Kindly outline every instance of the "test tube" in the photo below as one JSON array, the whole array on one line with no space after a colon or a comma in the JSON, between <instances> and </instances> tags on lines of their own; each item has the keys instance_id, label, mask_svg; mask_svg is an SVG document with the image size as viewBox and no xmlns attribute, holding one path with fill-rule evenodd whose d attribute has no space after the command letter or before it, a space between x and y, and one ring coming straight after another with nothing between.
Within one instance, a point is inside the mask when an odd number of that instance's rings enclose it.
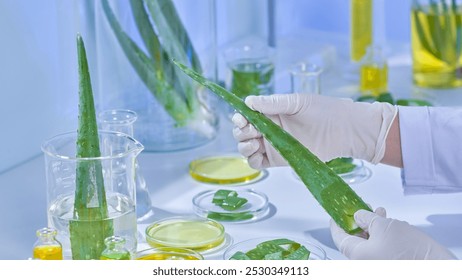
<instances>
[{"instance_id":1,"label":"test tube","mask_svg":"<svg viewBox=\"0 0 462 280\"><path fill-rule=\"evenodd\" d=\"M132 137L133 137L134 133L133 127L134 123L137 119L137 115L134 111L122 109L115 109L111 110L107 110L100 113L98 117L100 125L100 129L124 133ZM138 221L144 220L150 217L154 214L151 197L144 178L141 173L138 162L135 162L135 172L136 194L136 211Z\"/></svg>"},{"instance_id":2,"label":"test tube","mask_svg":"<svg viewBox=\"0 0 462 280\"><path fill-rule=\"evenodd\" d=\"M320 94L320 76L322 72L322 68L315 64L304 62L300 62L292 67L290 70L291 86L291 92L294 93Z\"/></svg>"}]
</instances>

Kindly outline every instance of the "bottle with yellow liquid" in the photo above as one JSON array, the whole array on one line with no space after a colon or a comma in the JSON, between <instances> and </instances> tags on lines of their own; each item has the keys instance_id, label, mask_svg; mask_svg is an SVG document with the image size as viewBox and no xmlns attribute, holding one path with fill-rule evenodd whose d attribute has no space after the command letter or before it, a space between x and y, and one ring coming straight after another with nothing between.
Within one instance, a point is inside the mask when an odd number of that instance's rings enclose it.
<instances>
[{"instance_id":1,"label":"bottle with yellow liquid","mask_svg":"<svg viewBox=\"0 0 462 280\"><path fill-rule=\"evenodd\" d=\"M432 88L450 88L462 86L462 1L458 0L451 1L441 0L414 0L411 9L411 38L413 65L413 76L414 84L421 87Z\"/></svg>"},{"instance_id":2,"label":"bottle with yellow liquid","mask_svg":"<svg viewBox=\"0 0 462 280\"><path fill-rule=\"evenodd\" d=\"M360 90L363 95L370 95L377 96L381 93L387 91L388 83L388 68L386 60L382 53L381 47L377 46L370 46L367 50L366 54L361 61L360 66Z\"/></svg>"},{"instance_id":3,"label":"bottle with yellow liquid","mask_svg":"<svg viewBox=\"0 0 462 280\"><path fill-rule=\"evenodd\" d=\"M43 228L38 230L37 230L36 234L38 238L33 247L33 259L44 260L62 260L63 258L62 250L62 246L60 242L56 239L57 231L52 228Z\"/></svg>"},{"instance_id":4,"label":"bottle with yellow liquid","mask_svg":"<svg viewBox=\"0 0 462 280\"><path fill-rule=\"evenodd\" d=\"M359 62L363 57L366 53L367 47L370 46L373 40L373 0L350 0L350 54L352 62Z\"/></svg>"}]
</instances>

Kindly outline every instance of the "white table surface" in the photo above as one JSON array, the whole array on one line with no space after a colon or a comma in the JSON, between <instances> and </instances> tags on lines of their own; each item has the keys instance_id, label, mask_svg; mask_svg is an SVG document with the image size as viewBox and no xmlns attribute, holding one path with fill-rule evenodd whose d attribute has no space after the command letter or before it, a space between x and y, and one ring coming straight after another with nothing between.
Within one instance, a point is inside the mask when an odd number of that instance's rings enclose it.
<instances>
[{"instance_id":1,"label":"white table surface","mask_svg":"<svg viewBox=\"0 0 462 280\"><path fill-rule=\"evenodd\" d=\"M248 239L265 236L282 236L306 239L322 247L330 259L344 259L332 242L329 229L329 217L313 198L302 182L297 179L288 167L269 169L266 178L253 184L238 188L252 188L268 195L271 210L268 216L256 222L235 224L231 223L223 223L226 231L234 243ZM387 209L388 216L407 221L423 230L454 252L458 258L462 258L462 194L449 194L404 196L401 188L400 169L379 164L375 166L365 163L372 173L370 180L351 186L365 201L374 207L382 206ZM32 246L36 239L35 230L47 225L46 210L46 190L44 158L40 155L25 163L0 175L0 260L13 259L24 260L31 256ZM193 215L191 200L195 194L210 189L217 189L217 186L201 183L194 180L188 175L188 165L190 161L202 156L235 153L236 145L231 133L232 124L224 117L221 122L219 135L216 139L201 147L184 151L163 153L142 153L139 157L139 164L150 190L155 211L155 215L145 223L138 225L141 232L148 223L171 216ZM424 96L438 105L447 105L462 104L461 89L442 91L420 90L412 86L409 55L406 50L397 49L389 58L390 68L390 89L395 96L402 97ZM337 73L331 73L324 77L323 90L331 95L352 96L357 93L357 88L350 81L346 81ZM287 88L287 75L279 75L277 82L283 90ZM206 259L221 259L224 249L213 254L206 255ZM140 243L140 248L146 247L146 244Z\"/></svg>"}]
</instances>

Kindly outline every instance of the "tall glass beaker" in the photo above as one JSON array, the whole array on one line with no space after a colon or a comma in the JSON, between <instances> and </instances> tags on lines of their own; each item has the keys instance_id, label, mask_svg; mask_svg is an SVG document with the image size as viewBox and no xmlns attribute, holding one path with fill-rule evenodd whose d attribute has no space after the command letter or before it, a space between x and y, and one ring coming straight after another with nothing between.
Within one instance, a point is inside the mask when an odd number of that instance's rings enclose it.
<instances>
[{"instance_id":1,"label":"tall glass beaker","mask_svg":"<svg viewBox=\"0 0 462 280\"><path fill-rule=\"evenodd\" d=\"M45 158L47 186L47 198L48 224L58 231L57 239L62 243L64 259L99 259L101 253L104 249L104 239L109 236L116 235L126 239L126 247L132 255L136 252L137 244L137 224L135 208L135 163L137 155L145 148L140 143L126 134L100 131L99 136L101 151L101 156L94 158L76 158L76 150L77 132L72 132L59 135L44 142L42 148ZM101 166L104 185L104 196L93 187L89 186L84 194L76 192L76 186L79 179L77 175L77 168L87 163ZM105 207L106 217L87 215L83 218L77 214L82 213L81 208L89 213ZM92 181L97 182L97 172L91 169L86 175ZM92 254L81 254L82 248ZM86 203L81 205L83 199ZM81 195L86 196L82 199Z\"/></svg>"},{"instance_id":2,"label":"tall glass beaker","mask_svg":"<svg viewBox=\"0 0 462 280\"><path fill-rule=\"evenodd\" d=\"M210 92L181 73L171 62L172 58L192 67L214 81L216 74L215 8L214 0L118 1L101 0L93 2L93 9L86 10L85 20L94 19L94 39L96 62L97 83L95 91L96 101L100 111L115 108L125 108L137 112L138 119L134 126L134 137L144 145L147 152L162 152L189 149L208 143L216 137L218 129L218 116L215 104L217 100Z\"/></svg>"},{"instance_id":3,"label":"tall glass beaker","mask_svg":"<svg viewBox=\"0 0 462 280\"><path fill-rule=\"evenodd\" d=\"M133 126L137 119L137 115L135 111L120 109L115 109L113 110L107 110L102 112L98 115L98 119L101 129L107 131L112 131L124 133L132 137L133 137L134 130ZM139 167L138 160L135 163L135 173L136 195L136 210L138 221L145 220L154 214L151 197L144 178Z\"/></svg>"}]
</instances>

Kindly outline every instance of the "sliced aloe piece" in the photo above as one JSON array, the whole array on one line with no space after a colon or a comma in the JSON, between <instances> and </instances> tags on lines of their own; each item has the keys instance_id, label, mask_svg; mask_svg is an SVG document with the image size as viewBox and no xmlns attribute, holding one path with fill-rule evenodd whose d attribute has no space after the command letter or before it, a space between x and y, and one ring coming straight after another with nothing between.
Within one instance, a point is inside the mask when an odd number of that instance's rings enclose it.
<instances>
[{"instance_id":1,"label":"sliced aloe piece","mask_svg":"<svg viewBox=\"0 0 462 280\"><path fill-rule=\"evenodd\" d=\"M361 209L372 211L366 203L330 168L325 163L319 159L296 139L261 113L251 110L241 99L217 84L208 80L198 73L182 64L174 60L174 63L188 75L202 85L206 87L223 99L252 123L275 149L283 156L314 197L338 225L348 233L355 233L363 231L356 224L353 217L354 213Z\"/></svg>"}]
</instances>

